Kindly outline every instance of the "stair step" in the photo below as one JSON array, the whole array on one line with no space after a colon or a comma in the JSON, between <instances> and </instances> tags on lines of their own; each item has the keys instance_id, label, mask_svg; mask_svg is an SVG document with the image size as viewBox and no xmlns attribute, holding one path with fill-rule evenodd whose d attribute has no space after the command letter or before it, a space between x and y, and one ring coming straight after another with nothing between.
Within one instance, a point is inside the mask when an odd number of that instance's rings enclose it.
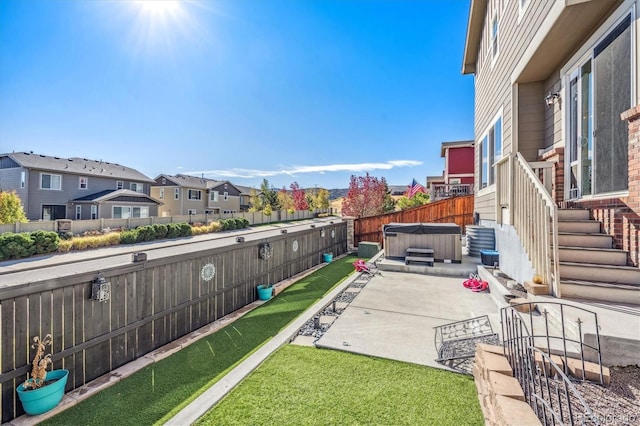
<instances>
[{"instance_id":1,"label":"stair step","mask_svg":"<svg viewBox=\"0 0 640 426\"><path fill-rule=\"evenodd\" d=\"M599 221L591 220L573 220L569 221L558 221L558 232L581 233L601 233L601 224Z\"/></svg>"},{"instance_id":2,"label":"stair step","mask_svg":"<svg viewBox=\"0 0 640 426\"><path fill-rule=\"evenodd\" d=\"M560 221L573 220L586 220L590 219L590 213L588 209L558 209L558 218Z\"/></svg>"},{"instance_id":3,"label":"stair step","mask_svg":"<svg viewBox=\"0 0 640 426\"><path fill-rule=\"evenodd\" d=\"M407 254L415 253L424 254L433 254L434 252L434 250L430 248L407 248L406 251Z\"/></svg>"},{"instance_id":4,"label":"stair step","mask_svg":"<svg viewBox=\"0 0 640 426\"><path fill-rule=\"evenodd\" d=\"M598 282L583 280L566 280L562 279L560 283L561 294L563 298L575 298L601 301L640 305L640 284L621 284Z\"/></svg>"},{"instance_id":5,"label":"stair step","mask_svg":"<svg viewBox=\"0 0 640 426\"><path fill-rule=\"evenodd\" d=\"M434 257L416 256L406 256L405 259L405 264L409 264L409 262L420 262L425 263L429 266L433 266L434 261Z\"/></svg>"},{"instance_id":6,"label":"stair step","mask_svg":"<svg viewBox=\"0 0 640 426\"><path fill-rule=\"evenodd\" d=\"M623 250L615 249L580 247L575 247L559 246L559 257L561 262L566 262L598 264L621 266L627 266L628 252Z\"/></svg>"},{"instance_id":7,"label":"stair step","mask_svg":"<svg viewBox=\"0 0 640 426\"><path fill-rule=\"evenodd\" d=\"M612 248L613 242L613 237L607 234L599 233L588 233L590 234L582 233L558 232L558 245L561 246L582 247L597 248L605 248L609 249Z\"/></svg>"},{"instance_id":8,"label":"stair step","mask_svg":"<svg viewBox=\"0 0 640 426\"><path fill-rule=\"evenodd\" d=\"M640 268L629 266L622 266L569 262L560 262L559 267L561 280L579 280L596 281L606 283L629 284L635 284L640 286Z\"/></svg>"}]
</instances>

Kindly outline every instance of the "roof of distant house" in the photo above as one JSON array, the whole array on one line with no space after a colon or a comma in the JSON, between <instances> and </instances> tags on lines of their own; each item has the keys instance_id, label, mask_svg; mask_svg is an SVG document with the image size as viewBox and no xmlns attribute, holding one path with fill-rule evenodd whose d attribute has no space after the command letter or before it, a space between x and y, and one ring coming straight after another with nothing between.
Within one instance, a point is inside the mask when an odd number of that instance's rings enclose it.
<instances>
[{"instance_id":1,"label":"roof of distant house","mask_svg":"<svg viewBox=\"0 0 640 426\"><path fill-rule=\"evenodd\" d=\"M92 176L143 182L152 182L151 179L135 169L117 164L99 160L94 160L76 157L68 158L55 157L27 152L16 152L12 153L0 154L0 157L7 156L24 168L65 173L82 175L91 177Z\"/></svg>"},{"instance_id":2,"label":"roof of distant house","mask_svg":"<svg viewBox=\"0 0 640 426\"><path fill-rule=\"evenodd\" d=\"M157 177L163 177L169 180L179 186L202 189L206 189L219 184L223 182L205 178L180 174L174 176L165 174L161 174L161 175Z\"/></svg>"},{"instance_id":3,"label":"roof of distant house","mask_svg":"<svg viewBox=\"0 0 640 426\"><path fill-rule=\"evenodd\" d=\"M139 193L135 191L125 189L117 190L114 189L110 190L106 190L71 200L75 202L93 202L114 201L118 199L125 201L146 202L150 202L158 204L162 204L161 202L143 193Z\"/></svg>"},{"instance_id":4,"label":"roof of distant house","mask_svg":"<svg viewBox=\"0 0 640 426\"><path fill-rule=\"evenodd\" d=\"M448 148L472 147L474 146L474 141L472 140L462 140L460 141L459 141L442 142L441 147L441 157L445 157L445 150Z\"/></svg>"}]
</instances>

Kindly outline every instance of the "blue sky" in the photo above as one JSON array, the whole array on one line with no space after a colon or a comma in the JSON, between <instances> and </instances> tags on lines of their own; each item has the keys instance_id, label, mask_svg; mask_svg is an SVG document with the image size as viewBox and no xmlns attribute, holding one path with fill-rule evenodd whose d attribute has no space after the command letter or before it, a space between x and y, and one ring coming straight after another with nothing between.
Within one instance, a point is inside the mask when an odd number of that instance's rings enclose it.
<instances>
[{"instance_id":1,"label":"blue sky","mask_svg":"<svg viewBox=\"0 0 640 426\"><path fill-rule=\"evenodd\" d=\"M351 174L385 177L391 185L409 185L413 177L424 183L426 176L441 174L440 142L473 138L473 77L460 75L469 0L217 0L166 2L91 0L1 0L0 5L0 152L29 151L54 156L99 159L134 167L153 179L159 174L188 173L258 187L264 176L277 188L296 181L303 187L347 188Z\"/></svg>"}]
</instances>

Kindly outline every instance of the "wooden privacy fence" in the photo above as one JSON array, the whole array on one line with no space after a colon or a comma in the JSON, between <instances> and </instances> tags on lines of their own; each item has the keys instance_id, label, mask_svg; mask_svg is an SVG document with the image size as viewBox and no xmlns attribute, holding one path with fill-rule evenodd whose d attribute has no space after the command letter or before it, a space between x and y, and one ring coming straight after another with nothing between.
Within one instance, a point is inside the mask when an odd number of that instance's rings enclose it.
<instances>
[{"instance_id":1,"label":"wooden privacy fence","mask_svg":"<svg viewBox=\"0 0 640 426\"><path fill-rule=\"evenodd\" d=\"M16 387L25 380L34 352L30 347L32 336L53 334L53 369L65 368L70 371L65 391L70 391L230 313L256 300L256 285L263 283L276 283L321 263L323 253L344 254L347 249L346 223L342 222L253 241L206 249L185 246L181 251L169 248L157 258L138 263L128 262L115 267L101 269L102 275L110 284L110 299L104 303L91 299L92 281L97 278L98 271L75 273L73 265L65 267L66 272L39 270L37 276L51 278L19 283L0 288L0 364L1 422L5 423L24 413L16 394ZM259 258L260 244L270 243L271 257L266 260Z\"/></svg>"},{"instance_id":2,"label":"wooden privacy fence","mask_svg":"<svg viewBox=\"0 0 640 426\"><path fill-rule=\"evenodd\" d=\"M357 246L359 242L364 241L383 243L382 226L389 223L424 223L428 222L443 223L455 223L464 229L466 225L473 225L474 195L455 197L427 204L423 206L377 216L367 217L355 219L354 224L354 244Z\"/></svg>"}]
</instances>

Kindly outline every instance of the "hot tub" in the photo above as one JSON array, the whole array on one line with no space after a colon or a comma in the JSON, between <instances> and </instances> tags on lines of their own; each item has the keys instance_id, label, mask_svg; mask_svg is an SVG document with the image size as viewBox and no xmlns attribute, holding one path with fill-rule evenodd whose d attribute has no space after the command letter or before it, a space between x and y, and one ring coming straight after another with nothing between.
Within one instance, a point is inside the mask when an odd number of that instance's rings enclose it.
<instances>
[{"instance_id":1,"label":"hot tub","mask_svg":"<svg viewBox=\"0 0 640 426\"><path fill-rule=\"evenodd\" d=\"M448 261L460 263L462 259L461 244L461 227L454 223L391 223L383 226L384 247L385 257L400 259L405 259L407 248L430 249L434 250L433 256L435 261Z\"/></svg>"}]
</instances>

